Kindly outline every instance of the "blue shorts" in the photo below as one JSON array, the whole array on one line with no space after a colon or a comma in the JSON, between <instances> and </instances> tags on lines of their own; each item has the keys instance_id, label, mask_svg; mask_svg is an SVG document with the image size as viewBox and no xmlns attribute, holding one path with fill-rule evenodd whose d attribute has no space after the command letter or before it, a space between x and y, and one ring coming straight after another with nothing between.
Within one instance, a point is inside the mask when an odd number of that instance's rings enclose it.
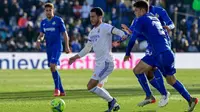
<instances>
[{"instance_id":1,"label":"blue shorts","mask_svg":"<svg viewBox=\"0 0 200 112\"><path fill-rule=\"evenodd\" d=\"M154 67L156 66L156 62L155 58L152 54L152 52L150 46L148 46L145 52L145 55L141 60L151 66Z\"/></svg>"},{"instance_id":2,"label":"blue shorts","mask_svg":"<svg viewBox=\"0 0 200 112\"><path fill-rule=\"evenodd\" d=\"M157 66L156 65L156 61L154 56L150 55L145 55L141 60L147 64L153 67Z\"/></svg>"},{"instance_id":3,"label":"blue shorts","mask_svg":"<svg viewBox=\"0 0 200 112\"><path fill-rule=\"evenodd\" d=\"M176 72L176 70L174 66L174 61L175 57L174 59L174 54L171 50L167 50L167 51L161 53L156 56L155 59L157 63L157 66L161 71L165 77L168 75L174 75Z\"/></svg>"},{"instance_id":4,"label":"blue shorts","mask_svg":"<svg viewBox=\"0 0 200 112\"><path fill-rule=\"evenodd\" d=\"M49 67L51 63L52 64L60 65L59 59L61 55L62 52L59 50L54 50L50 51L47 51L47 55L48 65Z\"/></svg>"}]
</instances>

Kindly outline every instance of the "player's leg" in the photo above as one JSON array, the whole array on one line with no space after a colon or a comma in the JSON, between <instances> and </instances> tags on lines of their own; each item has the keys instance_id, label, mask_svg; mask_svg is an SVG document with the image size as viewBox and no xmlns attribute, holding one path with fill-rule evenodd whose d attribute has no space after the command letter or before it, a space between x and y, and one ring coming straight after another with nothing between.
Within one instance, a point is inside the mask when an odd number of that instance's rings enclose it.
<instances>
[{"instance_id":1,"label":"player's leg","mask_svg":"<svg viewBox=\"0 0 200 112\"><path fill-rule=\"evenodd\" d=\"M165 88L163 79L162 74L159 69L156 68L158 67L155 67L157 63L156 62L155 57L154 57L151 55L147 55L143 58L142 59L143 61L149 65L152 66L153 69L145 73L146 74L149 81L151 85L155 88L163 95L167 95L167 92Z\"/></svg>"},{"instance_id":2,"label":"player's leg","mask_svg":"<svg viewBox=\"0 0 200 112\"><path fill-rule=\"evenodd\" d=\"M175 88L183 97L188 103L189 105L188 111L190 112L193 111L193 110L198 102L198 99L196 98L191 97L191 96L187 90L181 82L177 80L175 76L173 75L176 73L176 69L174 67L174 56L172 52L171 51L167 51L163 53L158 57L161 67L160 65L160 67L164 75L166 75L166 79L168 83L169 84Z\"/></svg>"},{"instance_id":3,"label":"player's leg","mask_svg":"<svg viewBox=\"0 0 200 112\"><path fill-rule=\"evenodd\" d=\"M156 101L152 94L152 93L148 84L147 79L145 75L145 72L149 71L153 68L150 66L142 60L140 60L140 61L135 67L133 70L134 73L138 79L138 81L142 87L146 94L146 96L145 100L139 103L138 106L144 106L148 104L153 103Z\"/></svg>"},{"instance_id":4,"label":"player's leg","mask_svg":"<svg viewBox=\"0 0 200 112\"><path fill-rule=\"evenodd\" d=\"M162 96L158 104L159 107L162 107L167 105L169 100L170 93L168 92L167 91L164 84L163 78L161 74L162 74L159 69L155 68L153 70L149 71L148 71L147 75L148 73L147 77L151 85L155 88L160 92Z\"/></svg>"},{"instance_id":5,"label":"player's leg","mask_svg":"<svg viewBox=\"0 0 200 112\"><path fill-rule=\"evenodd\" d=\"M87 89L91 92L96 94L102 98L109 102L110 101L112 101L113 97L111 96L109 96L111 95L106 92L108 91L105 91L101 88L97 86L99 82L99 81L94 79L90 79L90 80L87 85Z\"/></svg>"},{"instance_id":6,"label":"player's leg","mask_svg":"<svg viewBox=\"0 0 200 112\"><path fill-rule=\"evenodd\" d=\"M108 79L108 77L105 78L105 79L98 83L98 87L102 88L104 86Z\"/></svg>"},{"instance_id":7,"label":"player's leg","mask_svg":"<svg viewBox=\"0 0 200 112\"><path fill-rule=\"evenodd\" d=\"M118 106L116 102L117 102L115 98L112 97L106 89L102 87L98 87L97 85L103 80L112 72L114 68L114 64L109 62L104 62L106 63L103 63L99 66L96 67L94 73L94 74L88 83L87 87L89 91L96 94L100 97L106 100L108 103L109 108L108 111L109 112L117 106Z\"/></svg>"},{"instance_id":8,"label":"player's leg","mask_svg":"<svg viewBox=\"0 0 200 112\"><path fill-rule=\"evenodd\" d=\"M54 83L55 88L54 91L54 96L59 96L60 94L58 82L58 80L59 82L58 77L54 72L56 68L56 65L55 64L51 64L51 60L52 52L48 51L47 50L47 55L48 65L50 68L51 74L52 72L52 76Z\"/></svg>"},{"instance_id":9,"label":"player's leg","mask_svg":"<svg viewBox=\"0 0 200 112\"><path fill-rule=\"evenodd\" d=\"M168 83L169 84L175 88L183 97L188 103L189 105L188 112L189 112L193 111L195 107L198 102L198 99L193 97L192 98L190 94L181 82L174 77L176 76L169 74L171 75L167 75L166 79Z\"/></svg>"},{"instance_id":10,"label":"player's leg","mask_svg":"<svg viewBox=\"0 0 200 112\"><path fill-rule=\"evenodd\" d=\"M105 90L106 91L108 91L104 88L102 87L104 86L108 79L108 77L105 78L105 79L98 83L98 87L99 87ZM113 111L117 111L120 110L120 105L116 103L114 106ZM109 93L108 92L108 94L109 94Z\"/></svg>"},{"instance_id":11,"label":"player's leg","mask_svg":"<svg viewBox=\"0 0 200 112\"><path fill-rule=\"evenodd\" d=\"M59 61L59 60L61 53L60 51L55 51L53 52L52 53L50 62L50 66L52 74L54 80L55 86L56 90L55 88L55 92L54 96L65 96L65 92L63 88L59 72L58 71L56 68L56 66L60 64Z\"/></svg>"},{"instance_id":12,"label":"player's leg","mask_svg":"<svg viewBox=\"0 0 200 112\"><path fill-rule=\"evenodd\" d=\"M59 87L60 89L59 85L60 81L59 83L59 78L56 68L56 64L54 64L50 63L50 68L54 82L55 87L54 96L60 96L60 92Z\"/></svg>"}]
</instances>

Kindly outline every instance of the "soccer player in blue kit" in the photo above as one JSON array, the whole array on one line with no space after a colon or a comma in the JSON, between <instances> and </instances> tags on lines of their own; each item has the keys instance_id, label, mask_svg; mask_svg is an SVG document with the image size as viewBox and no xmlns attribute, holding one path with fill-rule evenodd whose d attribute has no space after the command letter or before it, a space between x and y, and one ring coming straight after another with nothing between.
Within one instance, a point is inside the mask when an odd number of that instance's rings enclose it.
<instances>
[{"instance_id":1,"label":"soccer player in blue kit","mask_svg":"<svg viewBox=\"0 0 200 112\"><path fill-rule=\"evenodd\" d=\"M189 112L193 111L195 107L198 102L198 99L196 98L191 97L191 96L184 86L178 81L174 75L176 73L176 69L174 67L174 55L170 47L167 37L163 28L160 22L157 17L150 13L146 13L148 12L148 3L144 1L139 1L134 4L135 9L134 10L134 11L137 18L132 36L129 42L128 46L126 50L126 54L124 58L124 62L125 61L129 60L131 50L134 45L136 38L140 36L142 34L150 45L152 50L152 55L154 56L155 62L156 60L155 66L158 67L166 78L167 82L177 90L187 101L189 105L188 112ZM147 64L141 63L138 64L142 65L138 70L134 70L135 75L138 77L139 82L143 81L144 77L139 75L144 75L142 74L146 72L151 70L153 68Z\"/></svg>"},{"instance_id":2,"label":"soccer player in blue kit","mask_svg":"<svg viewBox=\"0 0 200 112\"><path fill-rule=\"evenodd\" d=\"M40 45L42 40L45 38L46 42L46 50L48 62L48 66L49 66L51 71L55 86L54 96L65 96L65 92L62 85L60 76L57 70L56 71L56 66L59 65L59 59L61 54L63 50L62 41L62 36L63 36L65 43L65 52L68 53L70 52L69 43L69 39L64 22L62 18L54 15L54 7L52 3L46 3L45 5L45 9L46 19L42 20L41 22L40 29L40 33L37 40L37 48L40 49Z\"/></svg>"},{"instance_id":3,"label":"soccer player in blue kit","mask_svg":"<svg viewBox=\"0 0 200 112\"><path fill-rule=\"evenodd\" d=\"M138 106L144 106L151 103L155 103L155 97L153 96L149 86L147 82L147 80L148 79L151 85L155 88L160 92L162 96L160 101L159 102L159 107L162 107L168 104L168 102L170 94L165 88L164 83L162 76L162 74L158 68L154 66L155 60L153 56L152 55L152 50L150 45L148 44L145 55L141 60L142 62L139 64L136 65L134 69L134 71L139 70L141 66L141 63L146 64L150 65L152 68L152 70L146 72L145 74L141 75L139 76L142 77L143 77L143 81L139 81L141 86L142 86L146 94L146 96L145 100L139 103ZM175 27L172 21L169 17L165 10L166 9L164 9L160 7L150 5L149 10L149 12L155 15L160 20L162 25L164 28L165 34L167 35L167 39L170 45L171 45L171 41L169 36L168 35L168 31L172 30ZM122 28L128 32L128 33L132 33L132 31L134 31L135 24L137 20L137 18L135 18L132 23L132 25L128 28L126 25L122 24ZM145 40L145 37L142 35L139 36L139 40ZM145 75L147 76L147 79L146 80ZM136 76L138 77L137 74Z\"/></svg>"}]
</instances>

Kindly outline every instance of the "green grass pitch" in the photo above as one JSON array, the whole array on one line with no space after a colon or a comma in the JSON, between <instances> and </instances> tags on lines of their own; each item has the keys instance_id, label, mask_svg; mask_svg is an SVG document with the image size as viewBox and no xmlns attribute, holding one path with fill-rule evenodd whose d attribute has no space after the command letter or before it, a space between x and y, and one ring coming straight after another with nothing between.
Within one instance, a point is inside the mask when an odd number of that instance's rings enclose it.
<instances>
[{"instance_id":1,"label":"green grass pitch","mask_svg":"<svg viewBox=\"0 0 200 112\"><path fill-rule=\"evenodd\" d=\"M50 105L50 101L55 98L53 96L53 89L54 87L52 78L49 70L0 70L0 112L51 112ZM171 95L169 103L166 107L160 108L157 107L160 98L160 94L153 88L152 90L158 101L154 104L149 105L145 107L137 107L137 103L143 100L145 96L135 77L133 75L131 70L115 70L109 77L105 87L113 96L117 98L118 102L121 106L120 112L181 112L185 111L188 107L187 102L171 87L165 83L167 87L168 91L170 91ZM102 112L107 109L107 103L103 100L95 95L87 91L86 88L87 83L91 76L92 72L91 70L60 70L62 81L67 93L67 96L61 98L66 102L66 108L64 112ZM200 98L200 70L177 70L176 76L185 86L193 96ZM200 112L200 105L197 105L194 112Z\"/></svg>"}]
</instances>

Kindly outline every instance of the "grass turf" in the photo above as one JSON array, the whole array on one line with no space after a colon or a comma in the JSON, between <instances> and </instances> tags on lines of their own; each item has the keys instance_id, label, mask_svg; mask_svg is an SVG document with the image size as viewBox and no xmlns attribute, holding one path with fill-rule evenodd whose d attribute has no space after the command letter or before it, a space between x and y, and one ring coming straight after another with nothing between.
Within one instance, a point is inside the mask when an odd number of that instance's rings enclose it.
<instances>
[{"instance_id":1,"label":"grass turf","mask_svg":"<svg viewBox=\"0 0 200 112\"><path fill-rule=\"evenodd\" d=\"M50 105L50 101L55 98L53 96L53 89L54 87L52 78L49 70L0 70L0 112L51 112ZM182 112L188 108L187 102L171 87L165 83L168 90L171 94L170 98L169 103L166 107L160 108L157 107L157 103L149 105L145 107L137 107L137 103L138 103L144 99L145 95L138 83L136 78L132 74L131 70L115 70L109 78L107 83L106 83L105 87L110 93L112 95L117 98L118 101L121 106L120 112ZM66 108L64 112L102 112L107 109L107 103L95 95L88 92L86 88L87 83L91 76L92 72L91 70L63 70L59 71L61 75L63 84L68 96L62 97L66 104ZM192 95L196 97L200 97L200 70L177 70L176 76L185 86ZM151 87L153 92L156 97L158 102L160 98L160 94L156 90ZM194 112L200 112L200 105L197 105Z\"/></svg>"}]
</instances>

